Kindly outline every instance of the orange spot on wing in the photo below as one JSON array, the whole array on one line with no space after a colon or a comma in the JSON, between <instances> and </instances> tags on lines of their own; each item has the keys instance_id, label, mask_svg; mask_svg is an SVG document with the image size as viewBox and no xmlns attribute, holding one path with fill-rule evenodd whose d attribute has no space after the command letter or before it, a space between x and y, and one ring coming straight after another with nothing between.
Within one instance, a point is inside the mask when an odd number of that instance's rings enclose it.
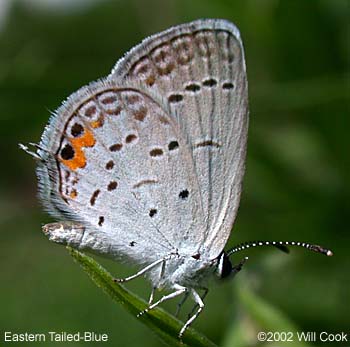
<instances>
[{"instance_id":1,"label":"orange spot on wing","mask_svg":"<svg viewBox=\"0 0 350 347\"><path fill-rule=\"evenodd\" d=\"M78 138L70 138L69 140L74 150L74 156L73 158L69 160L65 160L61 159L62 163L69 168L74 171L78 168L82 168L85 167L86 163L86 159L85 154L83 150L84 147L92 147L95 145L96 141L94 137L92 132L87 129L85 129L84 135Z\"/></svg>"},{"instance_id":2,"label":"orange spot on wing","mask_svg":"<svg viewBox=\"0 0 350 347\"><path fill-rule=\"evenodd\" d=\"M75 149L83 147L90 147L94 146L96 141L95 140L93 133L87 129L85 129L85 131L84 135L78 138L74 138L70 139L71 143L74 148Z\"/></svg>"},{"instance_id":3,"label":"orange spot on wing","mask_svg":"<svg viewBox=\"0 0 350 347\"><path fill-rule=\"evenodd\" d=\"M98 120L96 121L90 123L90 124L92 128L97 128L101 126L99 121Z\"/></svg>"},{"instance_id":4,"label":"orange spot on wing","mask_svg":"<svg viewBox=\"0 0 350 347\"><path fill-rule=\"evenodd\" d=\"M90 122L91 127L94 128L98 128L102 126L103 126L104 122L104 118L102 114L101 114L97 120L95 121Z\"/></svg>"}]
</instances>

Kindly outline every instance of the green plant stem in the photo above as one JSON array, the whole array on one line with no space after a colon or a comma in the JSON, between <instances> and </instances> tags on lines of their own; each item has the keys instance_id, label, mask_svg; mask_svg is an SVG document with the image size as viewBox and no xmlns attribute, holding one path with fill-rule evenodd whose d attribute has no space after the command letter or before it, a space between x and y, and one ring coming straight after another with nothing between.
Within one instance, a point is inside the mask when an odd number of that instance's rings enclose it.
<instances>
[{"instance_id":1,"label":"green plant stem","mask_svg":"<svg viewBox=\"0 0 350 347\"><path fill-rule=\"evenodd\" d=\"M79 263L95 284L111 297L113 301L121 305L136 318L137 314L148 306L146 302L138 297L121 285L113 281L113 276L92 258L70 247L67 247L74 260ZM137 319L149 327L165 343L170 346L179 346L183 347L187 346L196 347L215 347L216 345L204 336L192 328L187 329L182 340L179 340L178 335L183 323L162 309L158 307Z\"/></svg>"}]
</instances>

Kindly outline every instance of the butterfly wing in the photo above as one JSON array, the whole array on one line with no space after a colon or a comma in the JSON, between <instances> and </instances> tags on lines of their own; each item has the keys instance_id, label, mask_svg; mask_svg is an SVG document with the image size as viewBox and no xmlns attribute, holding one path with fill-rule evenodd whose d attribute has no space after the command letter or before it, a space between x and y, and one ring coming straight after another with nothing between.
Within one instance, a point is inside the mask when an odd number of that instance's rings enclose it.
<instances>
[{"instance_id":1,"label":"butterfly wing","mask_svg":"<svg viewBox=\"0 0 350 347\"><path fill-rule=\"evenodd\" d=\"M205 229L191 229L196 233L204 234L204 247L209 250L210 256L215 257L221 252L229 237L238 208L244 172L248 122L248 95L245 63L243 47L238 29L228 21L207 19L181 25L147 38L118 61L108 78L112 80L125 80L138 81L155 98L161 96L169 109L170 115L177 122L191 152L200 191L200 203L203 209Z\"/></svg>"},{"instance_id":2,"label":"butterfly wing","mask_svg":"<svg viewBox=\"0 0 350 347\"><path fill-rule=\"evenodd\" d=\"M40 145L39 156L43 159L38 168L40 195L48 211L54 216L79 222L86 228L80 247L146 264L163 258L178 247L184 231L188 232L193 253L203 241L203 236L192 231L203 227L198 205L200 192L197 182L192 181L195 176L190 154L176 124L168 115L160 105L135 85L118 86L114 81L100 81L83 88L71 96L57 111L44 132Z\"/></svg>"}]
</instances>

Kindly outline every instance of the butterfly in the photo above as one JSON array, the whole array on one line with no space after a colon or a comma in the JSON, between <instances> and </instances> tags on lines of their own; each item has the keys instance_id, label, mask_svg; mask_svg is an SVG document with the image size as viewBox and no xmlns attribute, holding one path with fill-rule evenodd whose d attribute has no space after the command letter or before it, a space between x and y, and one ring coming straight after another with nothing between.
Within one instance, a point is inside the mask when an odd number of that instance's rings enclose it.
<instances>
[{"instance_id":1,"label":"butterfly","mask_svg":"<svg viewBox=\"0 0 350 347\"><path fill-rule=\"evenodd\" d=\"M276 242L260 241L238 245L225 253L224 248L229 238L238 209L245 166L248 125L248 86L243 45L238 28L227 20L203 19L174 27L147 38L121 58L108 76L81 88L70 96L52 116L34 153L25 145L20 146L38 160L37 172L40 198L48 212L60 222L47 224L42 228L51 241L137 264L141 269L135 275L115 281L125 282L144 275L151 281L153 289L149 301L149 307L138 315L144 314L165 301L183 295L184 300L191 296L196 305L179 333L180 338L204 308L204 298L208 291L208 280L215 275L221 278L232 276L240 271L247 258L243 258L237 265L232 265L228 256L249 247L271 245L286 251L286 245L296 245L329 255L331 251L319 246L296 242ZM165 288L170 292L154 303L154 291Z\"/></svg>"}]
</instances>

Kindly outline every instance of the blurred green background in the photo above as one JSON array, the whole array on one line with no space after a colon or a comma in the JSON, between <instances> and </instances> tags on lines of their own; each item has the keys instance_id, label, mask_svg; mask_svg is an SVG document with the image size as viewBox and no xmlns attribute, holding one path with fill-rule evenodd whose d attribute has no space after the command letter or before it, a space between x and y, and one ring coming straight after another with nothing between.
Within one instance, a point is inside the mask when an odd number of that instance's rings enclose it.
<instances>
[{"instance_id":1,"label":"blurred green background","mask_svg":"<svg viewBox=\"0 0 350 347\"><path fill-rule=\"evenodd\" d=\"M144 326L120 307L116 305L92 283L63 247L51 244L40 231L42 224L52 221L42 210L36 198L35 162L17 147L19 142L38 141L51 111L55 110L66 97L81 86L108 74L117 59L146 36L183 22L205 17L224 18L234 22L240 29L245 45L250 95L250 121L247 168L240 211L228 246L247 240L262 239L299 240L327 245L336 255L330 258L295 249L288 256L274 249L252 250L243 273L231 281L220 284L213 283L206 302L206 309L193 326L221 346L232 346L233 340L242 346L259 346L255 332L280 329L267 316L257 316L254 304L248 305L243 293L252 293L292 321L299 331L350 332L349 301L350 286L349 177L349 136L350 124L349 101L349 1L207 0L53 1L25 0L19 1L0 1L0 121L1 145L0 217L1 241L0 329L13 332L94 331L109 334L109 342L100 346L160 346L161 342ZM136 268L98 259L115 275L121 276L133 273ZM144 297L148 297L150 285L143 278L127 286ZM67 346L63 343L46 343L39 346ZM85 346L94 344L76 342L70 346ZM176 303L163 306L172 311ZM318 341L312 345L326 346ZM3 346L3 332L0 341Z\"/></svg>"}]
</instances>

